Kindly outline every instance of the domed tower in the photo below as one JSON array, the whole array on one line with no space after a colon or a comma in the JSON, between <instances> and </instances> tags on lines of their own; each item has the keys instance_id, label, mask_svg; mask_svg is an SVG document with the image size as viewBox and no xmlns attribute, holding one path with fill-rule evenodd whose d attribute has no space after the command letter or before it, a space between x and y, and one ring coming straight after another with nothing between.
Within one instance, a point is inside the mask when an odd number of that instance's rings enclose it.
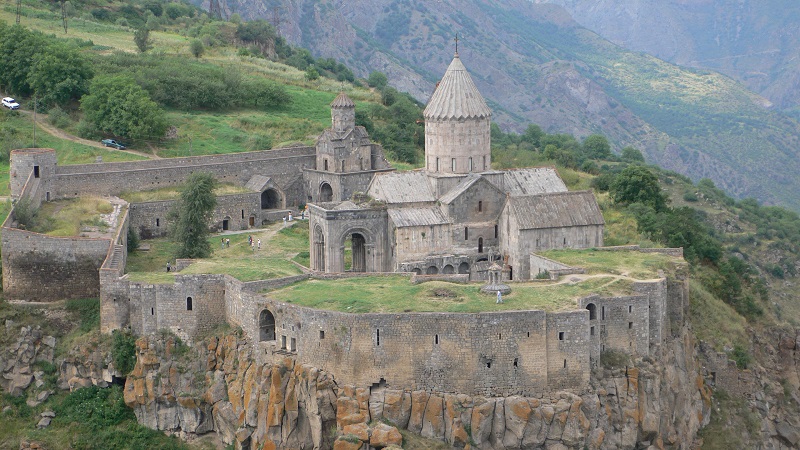
<instances>
[{"instance_id":1,"label":"domed tower","mask_svg":"<svg viewBox=\"0 0 800 450\"><path fill-rule=\"evenodd\" d=\"M334 100L331 104L332 130L337 133L343 133L353 129L355 126L355 103L342 91Z\"/></svg>"},{"instance_id":2,"label":"domed tower","mask_svg":"<svg viewBox=\"0 0 800 450\"><path fill-rule=\"evenodd\" d=\"M454 58L432 96L424 111L425 125L425 154L427 171L431 173L452 173L461 174L491 170L490 136L491 111L456 53Z\"/></svg>"}]
</instances>

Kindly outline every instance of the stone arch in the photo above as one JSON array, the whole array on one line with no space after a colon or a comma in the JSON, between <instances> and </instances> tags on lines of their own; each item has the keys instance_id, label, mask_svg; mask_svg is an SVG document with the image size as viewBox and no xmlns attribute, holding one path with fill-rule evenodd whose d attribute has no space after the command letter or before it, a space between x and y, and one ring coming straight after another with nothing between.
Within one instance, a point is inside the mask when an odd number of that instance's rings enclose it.
<instances>
[{"instance_id":1,"label":"stone arch","mask_svg":"<svg viewBox=\"0 0 800 450\"><path fill-rule=\"evenodd\" d=\"M272 341L276 340L275 325L275 317L267 308L261 311L259 318L259 341Z\"/></svg>"},{"instance_id":2,"label":"stone arch","mask_svg":"<svg viewBox=\"0 0 800 450\"><path fill-rule=\"evenodd\" d=\"M415 268L411 270L411 272L417 275L421 275L422 274L422 270L418 268Z\"/></svg>"},{"instance_id":3,"label":"stone arch","mask_svg":"<svg viewBox=\"0 0 800 450\"><path fill-rule=\"evenodd\" d=\"M442 272L444 274L453 274L455 273L455 269L452 265L448 264L443 267Z\"/></svg>"},{"instance_id":4,"label":"stone arch","mask_svg":"<svg viewBox=\"0 0 800 450\"><path fill-rule=\"evenodd\" d=\"M347 230L341 234L337 242L339 242L341 251L340 260L341 262L340 269L355 272L365 272L372 271L372 265L367 255L368 249L374 246L376 241L373 235L369 230L359 227L355 227ZM351 261L349 265L345 262L347 249L348 240L350 241Z\"/></svg>"},{"instance_id":5,"label":"stone arch","mask_svg":"<svg viewBox=\"0 0 800 450\"><path fill-rule=\"evenodd\" d=\"M328 182L323 182L320 184L319 193L320 191L319 200L321 202L329 202L333 201L333 190L331 186Z\"/></svg>"},{"instance_id":6,"label":"stone arch","mask_svg":"<svg viewBox=\"0 0 800 450\"><path fill-rule=\"evenodd\" d=\"M470 272L470 267L468 263L467 262L463 262L459 265L458 269L458 273L461 274L469 274Z\"/></svg>"},{"instance_id":7,"label":"stone arch","mask_svg":"<svg viewBox=\"0 0 800 450\"><path fill-rule=\"evenodd\" d=\"M435 275L439 273L438 268L435 266L429 266L426 270L426 274L429 275Z\"/></svg>"},{"instance_id":8,"label":"stone arch","mask_svg":"<svg viewBox=\"0 0 800 450\"><path fill-rule=\"evenodd\" d=\"M590 303L586 305L586 309L588 310L590 315L589 319L592 320L596 320L597 316L597 309L595 304L594 303Z\"/></svg>"},{"instance_id":9,"label":"stone arch","mask_svg":"<svg viewBox=\"0 0 800 450\"><path fill-rule=\"evenodd\" d=\"M270 209L279 209L283 207L282 202L282 198L281 194L277 190L273 188L269 188L261 193L261 210Z\"/></svg>"},{"instance_id":10,"label":"stone arch","mask_svg":"<svg viewBox=\"0 0 800 450\"><path fill-rule=\"evenodd\" d=\"M313 265L312 269L319 271L325 271L325 237L321 227L318 225L314 228L312 250L313 248Z\"/></svg>"}]
</instances>

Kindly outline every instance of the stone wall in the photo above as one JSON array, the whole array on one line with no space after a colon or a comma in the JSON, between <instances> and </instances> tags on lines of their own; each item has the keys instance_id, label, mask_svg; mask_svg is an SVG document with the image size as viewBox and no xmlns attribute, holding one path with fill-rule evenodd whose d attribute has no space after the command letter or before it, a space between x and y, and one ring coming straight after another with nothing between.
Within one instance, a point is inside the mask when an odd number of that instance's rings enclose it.
<instances>
[{"instance_id":1,"label":"stone wall","mask_svg":"<svg viewBox=\"0 0 800 450\"><path fill-rule=\"evenodd\" d=\"M379 173L386 172L391 172L395 169L387 168L375 170L366 170L362 172L348 172L344 173L329 171L306 169L303 174L303 182L307 196L305 202L335 201L342 201L351 199L354 193L360 192L363 193L367 192L369 186L374 176ZM320 194L320 188L324 182L331 186L333 195L332 199L328 200L321 199Z\"/></svg>"}]
</instances>

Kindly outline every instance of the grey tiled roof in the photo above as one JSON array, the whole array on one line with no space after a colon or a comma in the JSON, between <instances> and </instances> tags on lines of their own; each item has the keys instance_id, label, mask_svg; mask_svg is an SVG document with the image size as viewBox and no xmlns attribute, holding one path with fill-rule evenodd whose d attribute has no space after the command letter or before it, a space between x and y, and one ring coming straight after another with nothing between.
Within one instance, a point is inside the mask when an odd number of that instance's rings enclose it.
<instances>
[{"instance_id":1,"label":"grey tiled roof","mask_svg":"<svg viewBox=\"0 0 800 450\"><path fill-rule=\"evenodd\" d=\"M512 196L532 195L537 194L557 192L566 192L567 188L554 168L548 167L542 167L540 168L514 169L506 171L504 176L505 190Z\"/></svg>"},{"instance_id":2,"label":"grey tiled roof","mask_svg":"<svg viewBox=\"0 0 800 450\"><path fill-rule=\"evenodd\" d=\"M412 208L390 209L388 212L390 219L397 228L417 226L424 226L448 224L450 222L441 210L437 207L429 207L425 208Z\"/></svg>"},{"instance_id":3,"label":"grey tiled roof","mask_svg":"<svg viewBox=\"0 0 800 450\"><path fill-rule=\"evenodd\" d=\"M596 225L604 225L604 219L592 191L575 191L573 192L553 193L509 198L509 207L516 218L520 229L533 229Z\"/></svg>"},{"instance_id":4,"label":"grey tiled roof","mask_svg":"<svg viewBox=\"0 0 800 450\"><path fill-rule=\"evenodd\" d=\"M424 111L424 118L429 119L454 119L477 118L486 118L491 116L491 111L475 85L460 58L456 55L444 75Z\"/></svg>"},{"instance_id":5,"label":"grey tiled roof","mask_svg":"<svg viewBox=\"0 0 800 450\"><path fill-rule=\"evenodd\" d=\"M408 171L406 172L395 172L376 175L371 184L368 193L374 198L385 201L390 204L401 203L434 202L436 199L426 174L422 171Z\"/></svg>"}]
</instances>

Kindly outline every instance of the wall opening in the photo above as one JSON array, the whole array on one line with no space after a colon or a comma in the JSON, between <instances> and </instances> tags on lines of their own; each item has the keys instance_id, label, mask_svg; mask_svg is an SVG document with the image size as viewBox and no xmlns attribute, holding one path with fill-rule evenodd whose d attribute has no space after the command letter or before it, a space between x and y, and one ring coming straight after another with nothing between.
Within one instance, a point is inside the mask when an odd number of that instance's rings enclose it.
<instances>
[{"instance_id":1,"label":"wall opening","mask_svg":"<svg viewBox=\"0 0 800 450\"><path fill-rule=\"evenodd\" d=\"M483 166L483 170L486 170L487 169L486 160L486 156L483 156L482 158Z\"/></svg>"},{"instance_id":2,"label":"wall opening","mask_svg":"<svg viewBox=\"0 0 800 450\"><path fill-rule=\"evenodd\" d=\"M273 189L267 189L261 193L261 209L276 209L281 208L281 197L277 190Z\"/></svg>"},{"instance_id":3,"label":"wall opening","mask_svg":"<svg viewBox=\"0 0 800 450\"><path fill-rule=\"evenodd\" d=\"M193 309L193 301L192 297L187 297L186 302L186 307L187 311L192 311Z\"/></svg>"},{"instance_id":4,"label":"wall opening","mask_svg":"<svg viewBox=\"0 0 800 450\"><path fill-rule=\"evenodd\" d=\"M595 328L596 327L592 326L590 328L590 336L594 336L595 334Z\"/></svg>"},{"instance_id":5,"label":"wall opening","mask_svg":"<svg viewBox=\"0 0 800 450\"><path fill-rule=\"evenodd\" d=\"M437 333L435 336L435 345L438 345L439 343L439 337Z\"/></svg>"},{"instance_id":6,"label":"wall opening","mask_svg":"<svg viewBox=\"0 0 800 450\"><path fill-rule=\"evenodd\" d=\"M478 253L483 253L483 239L484 238L480 237L478 239Z\"/></svg>"},{"instance_id":7,"label":"wall opening","mask_svg":"<svg viewBox=\"0 0 800 450\"><path fill-rule=\"evenodd\" d=\"M478 212L482 212L482 201L479 201L478 204Z\"/></svg>"},{"instance_id":8,"label":"wall opening","mask_svg":"<svg viewBox=\"0 0 800 450\"><path fill-rule=\"evenodd\" d=\"M499 235L498 231L499 229L498 225L494 225L494 238L497 239Z\"/></svg>"},{"instance_id":9,"label":"wall opening","mask_svg":"<svg viewBox=\"0 0 800 450\"><path fill-rule=\"evenodd\" d=\"M563 368L567 368L567 361L565 358L563 361Z\"/></svg>"},{"instance_id":10,"label":"wall opening","mask_svg":"<svg viewBox=\"0 0 800 450\"><path fill-rule=\"evenodd\" d=\"M435 162L435 171L438 172L439 172L440 168L439 163L439 159L440 158L436 157Z\"/></svg>"},{"instance_id":11,"label":"wall opening","mask_svg":"<svg viewBox=\"0 0 800 450\"><path fill-rule=\"evenodd\" d=\"M160 219L158 218L156 218L156 227L160 227Z\"/></svg>"},{"instance_id":12,"label":"wall opening","mask_svg":"<svg viewBox=\"0 0 800 450\"><path fill-rule=\"evenodd\" d=\"M40 166L36 165L33 168L34 179L35 178L40 178Z\"/></svg>"},{"instance_id":13,"label":"wall opening","mask_svg":"<svg viewBox=\"0 0 800 450\"><path fill-rule=\"evenodd\" d=\"M290 340L290 346L289 350L292 352L295 352L296 350L296 338L292 337Z\"/></svg>"},{"instance_id":14,"label":"wall opening","mask_svg":"<svg viewBox=\"0 0 800 450\"><path fill-rule=\"evenodd\" d=\"M513 280L513 268L512 266L508 266L509 268L509 280Z\"/></svg>"},{"instance_id":15,"label":"wall opening","mask_svg":"<svg viewBox=\"0 0 800 450\"><path fill-rule=\"evenodd\" d=\"M380 334L379 329L376 329L376 345L379 346L380 346Z\"/></svg>"},{"instance_id":16,"label":"wall opening","mask_svg":"<svg viewBox=\"0 0 800 450\"><path fill-rule=\"evenodd\" d=\"M452 172L456 172L456 160L455 158L451 158L451 170Z\"/></svg>"},{"instance_id":17,"label":"wall opening","mask_svg":"<svg viewBox=\"0 0 800 450\"><path fill-rule=\"evenodd\" d=\"M225 231L229 230L229 219L223 219L222 223L222 227L223 231Z\"/></svg>"},{"instance_id":18,"label":"wall opening","mask_svg":"<svg viewBox=\"0 0 800 450\"><path fill-rule=\"evenodd\" d=\"M513 367L518 367L518 358L514 358L513 363Z\"/></svg>"},{"instance_id":19,"label":"wall opening","mask_svg":"<svg viewBox=\"0 0 800 450\"><path fill-rule=\"evenodd\" d=\"M265 309L260 313L259 320L259 341L273 341L276 339L275 324L275 320L274 316L270 311Z\"/></svg>"},{"instance_id":20,"label":"wall opening","mask_svg":"<svg viewBox=\"0 0 800 450\"><path fill-rule=\"evenodd\" d=\"M458 273L461 274L469 274L470 270L470 267L468 263L464 262L463 262L459 265L458 269Z\"/></svg>"},{"instance_id":21,"label":"wall opening","mask_svg":"<svg viewBox=\"0 0 800 450\"><path fill-rule=\"evenodd\" d=\"M327 182L323 182L320 186L320 193L319 200L322 202L329 202L333 200L333 193L331 185Z\"/></svg>"},{"instance_id":22,"label":"wall opening","mask_svg":"<svg viewBox=\"0 0 800 450\"><path fill-rule=\"evenodd\" d=\"M254 216L250 216L249 218L249 222L248 222L250 227L254 227L255 225L255 218Z\"/></svg>"},{"instance_id":23,"label":"wall opening","mask_svg":"<svg viewBox=\"0 0 800 450\"><path fill-rule=\"evenodd\" d=\"M468 227L465 227L464 230L464 240L468 240L469 236L469 232Z\"/></svg>"},{"instance_id":24,"label":"wall opening","mask_svg":"<svg viewBox=\"0 0 800 450\"><path fill-rule=\"evenodd\" d=\"M426 270L426 274L430 275L434 275L438 274L438 268L435 266L429 266Z\"/></svg>"},{"instance_id":25,"label":"wall opening","mask_svg":"<svg viewBox=\"0 0 800 450\"><path fill-rule=\"evenodd\" d=\"M473 170L473 158L471 157L469 157L469 172L472 172Z\"/></svg>"},{"instance_id":26,"label":"wall opening","mask_svg":"<svg viewBox=\"0 0 800 450\"><path fill-rule=\"evenodd\" d=\"M588 303L590 304L587 304L586 308L589 312L590 316L589 319L592 320L596 320L597 316L596 311L596 305L592 303Z\"/></svg>"},{"instance_id":27,"label":"wall opening","mask_svg":"<svg viewBox=\"0 0 800 450\"><path fill-rule=\"evenodd\" d=\"M287 346L287 337L284 335L282 335L281 338L281 349L286 350Z\"/></svg>"},{"instance_id":28,"label":"wall opening","mask_svg":"<svg viewBox=\"0 0 800 450\"><path fill-rule=\"evenodd\" d=\"M320 330L319 333L319 339L321 340L325 338L325 334L324 330Z\"/></svg>"},{"instance_id":29,"label":"wall opening","mask_svg":"<svg viewBox=\"0 0 800 450\"><path fill-rule=\"evenodd\" d=\"M486 363L486 367L489 368L491 368L491 361L487 361Z\"/></svg>"},{"instance_id":30,"label":"wall opening","mask_svg":"<svg viewBox=\"0 0 800 450\"><path fill-rule=\"evenodd\" d=\"M345 271L358 272L367 272L366 261L366 240L363 234L359 233L354 233L345 236L345 240L342 244L343 250L342 258Z\"/></svg>"},{"instance_id":31,"label":"wall opening","mask_svg":"<svg viewBox=\"0 0 800 450\"><path fill-rule=\"evenodd\" d=\"M241 210L241 218L244 219L245 219L245 211L243 210Z\"/></svg>"},{"instance_id":32,"label":"wall opening","mask_svg":"<svg viewBox=\"0 0 800 450\"><path fill-rule=\"evenodd\" d=\"M50 200L50 192L46 192L45 201L49 202Z\"/></svg>"},{"instance_id":33,"label":"wall opening","mask_svg":"<svg viewBox=\"0 0 800 450\"><path fill-rule=\"evenodd\" d=\"M422 274L422 270L418 268L413 268L411 272L417 275L421 275Z\"/></svg>"},{"instance_id":34,"label":"wall opening","mask_svg":"<svg viewBox=\"0 0 800 450\"><path fill-rule=\"evenodd\" d=\"M445 265L442 271L443 274L454 274L455 272L455 268L451 265L447 264L449 265Z\"/></svg>"},{"instance_id":35,"label":"wall opening","mask_svg":"<svg viewBox=\"0 0 800 450\"><path fill-rule=\"evenodd\" d=\"M628 313L632 313L632 305L629 305L628 308Z\"/></svg>"},{"instance_id":36,"label":"wall opening","mask_svg":"<svg viewBox=\"0 0 800 450\"><path fill-rule=\"evenodd\" d=\"M633 322L628 322L628 329L632 329L633 327Z\"/></svg>"},{"instance_id":37,"label":"wall opening","mask_svg":"<svg viewBox=\"0 0 800 450\"><path fill-rule=\"evenodd\" d=\"M328 161L329 160L325 159L323 161L323 169L324 171L328 171Z\"/></svg>"},{"instance_id":38,"label":"wall opening","mask_svg":"<svg viewBox=\"0 0 800 450\"><path fill-rule=\"evenodd\" d=\"M602 306L601 309L601 320L605 320L605 306Z\"/></svg>"},{"instance_id":39,"label":"wall opening","mask_svg":"<svg viewBox=\"0 0 800 450\"><path fill-rule=\"evenodd\" d=\"M558 337L559 341L563 341L565 338L565 332L561 331L563 332L558 332Z\"/></svg>"},{"instance_id":40,"label":"wall opening","mask_svg":"<svg viewBox=\"0 0 800 450\"><path fill-rule=\"evenodd\" d=\"M341 162L341 172L345 172L345 162L343 159Z\"/></svg>"},{"instance_id":41,"label":"wall opening","mask_svg":"<svg viewBox=\"0 0 800 450\"><path fill-rule=\"evenodd\" d=\"M151 315L154 315L154 308L151 308Z\"/></svg>"}]
</instances>

